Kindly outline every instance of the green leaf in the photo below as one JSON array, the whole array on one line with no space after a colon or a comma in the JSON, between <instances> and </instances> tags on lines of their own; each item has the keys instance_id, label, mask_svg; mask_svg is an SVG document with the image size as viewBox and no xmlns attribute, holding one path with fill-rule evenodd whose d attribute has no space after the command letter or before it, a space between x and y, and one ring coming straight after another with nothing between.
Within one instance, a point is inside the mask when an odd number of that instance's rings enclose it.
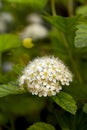
<instances>
[{"instance_id":1,"label":"green leaf","mask_svg":"<svg viewBox=\"0 0 87 130\"><path fill-rule=\"evenodd\" d=\"M83 107L83 112L87 113L87 103L85 103Z\"/></svg>"},{"instance_id":2,"label":"green leaf","mask_svg":"<svg viewBox=\"0 0 87 130\"><path fill-rule=\"evenodd\" d=\"M18 86L14 85L16 86L9 84L5 85L0 85L0 97L2 97L12 94L20 94L25 92L25 91L18 88Z\"/></svg>"},{"instance_id":3,"label":"green leaf","mask_svg":"<svg viewBox=\"0 0 87 130\"><path fill-rule=\"evenodd\" d=\"M73 82L74 83L69 86L71 87L65 87L63 88L64 92L68 93L73 96L76 101L79 102L77 101L82 101L86 100L87 96L87 85L86 85L83 83L84 84L78 83L75 82L77 81ZM84 69L83 71L85 71Z\"/></svg>"},{"instance_id":4,"label":"green leaf","mask_svg":"<svg viewBox=\"0 0 87 130\"><path fill-rule=\"evenodd\" d=\"M87 5L82 5L84 6L79 6L76 10L76 14L81 14L87 16Z\"/></svg>"},{"instance_id":5,"label":"green leaf","mask_svg":"<svg viewBox=\"0 0 87 130\"><path fill-rule=\"evenodd\" d=\"M63 41L64 46L63 44L64 48L63 51L65 48L65 51L67 47L68 48L67 46L70 46L72 48L74 48L73 42L74 42L75 33L77 22L79 21L80 17L81 16L67 17L67 18L59 16L46 16L45 19L53 25L59 32L59 35L58 33L56 38L60 39L59 40L59 41ZM67 41L67 45L66 44ZM59 49L59 46L58 47Z\"/></svg>"},{"instance_id":6,"label":"green leaf","mask_svg":"<svg viewBox=\"0 0 87 130\"><path fill-rule=\"evenodd\" d=\"M47 123L39 122L37 123L36 123L29 127L27 130L55 130L55 128L51 125Z\"/></svg>"},{"instance_id":7,"label":"green leaf","mask_svg":"<svg viewBox=\"0 0 87 130\"><path fill-rule=\"evenodd\" d=\"M26 4L27 4L32 7L39 8L41 9L42 8L45 6L48 0L5 0L12 3Z\"/></svg>"},{"instance_id":8,"label":"green leaf","mask_svg":"<svg viewBox=\"0 0 87 130\"><path fill-rule=\"evenodd\" d=\"M59 94L58 95L53 97L53 100L61 107L67 111L73 114L75 114L77 109L76 102L73 98L72 96L67 93L63 92L59 92Z\"/></svg>"},{"instance_id":9,"label":"green leaf","mask_svg":"<svg viewBox=\"0 0 87 130\"><path fill-rule=\"evenodd\" d=\"M78 47L82 48L80 47L86 47L87 45L87 24L80 24L76 26L77 28L75 39L75 47L80 48Z\"/></svg>"},{"instance_id":10,"label":"green leaf","mask_svg":"<svg viewBox=\"0 0 87 130\"><path fill-rule=\"evenodd\" d=\"M0 37L0 52L3 52L8 50L12 48L15 48L21 46L21 40L18 38L19 37L13 34L1 34Z\"/></svg>"},{"instance_id":11,"label":"green leaf","mask_svg":"<svg viewBox=\"0 0 87 130\"><path fill-rule=\"evenodd\" d=\"M72 125L70 125L71 127L70 127L70 130L87 130L87 114L85 113L82 110L78 110L75 116L74 116L73 120L71 119L71 123L70 124L72 124ZM74 123L72 124L72 122ZM73 127L74 126L74 127Z\"/></svg>"},{"instance_id":12,"label":"green leaf","mask_svg":"<svg viewBox=\"0 0 87 130\"><path fill-rule=\"evenodd\" d=\"M45 19L49 21L47 22L49 22L53 25L58 29L63 32L71 32L74 28L75 30L75 26L80 18L80 16L69 17L65 18L67 17L57 16L46 16Z\"/></svg>"}]
</instances>

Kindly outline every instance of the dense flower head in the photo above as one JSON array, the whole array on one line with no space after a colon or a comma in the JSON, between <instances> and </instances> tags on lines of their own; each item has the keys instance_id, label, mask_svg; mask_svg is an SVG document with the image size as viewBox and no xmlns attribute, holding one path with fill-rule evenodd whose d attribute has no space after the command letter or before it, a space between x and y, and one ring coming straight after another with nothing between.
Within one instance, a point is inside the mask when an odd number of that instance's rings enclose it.
<instances>
[{"instance_id":1,"label":"dense flower head","mask_svg":"<svg viewBox=\"0 0 87 130\"><path fill-rule=\"evenodd\" d=\"M57 93L62 89L62 85L69 85L70 82L72 82L73 75L72 74L69 70L67 66L65 66L63 62L58 58L56 58L52 56L45 56L43 57L34 59L34 60L29 63L27 67L23 70L23 73L21 77L20 75L19 81L19 85L24 88L26 86L28 91L32 93L34 95L38 95L39 97L44 96L44 97L49 96L57 95L55 94Z\"/></svg>"}]
</instances>

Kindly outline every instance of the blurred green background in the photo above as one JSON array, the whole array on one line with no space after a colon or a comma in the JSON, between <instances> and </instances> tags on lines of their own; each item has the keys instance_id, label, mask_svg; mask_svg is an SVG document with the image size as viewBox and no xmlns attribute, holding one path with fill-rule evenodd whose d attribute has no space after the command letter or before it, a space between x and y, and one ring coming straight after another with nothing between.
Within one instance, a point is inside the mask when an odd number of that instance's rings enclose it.
<instances>
[{"instance_id":1,"label":"blurred green background","mask_svg":"<svg viewBox=\"0 0 87 130\"><path fill-rule=\"evenodd\" d=\"M75 33L77 24L82 23L87 24L87 0L55 0L55 9L53 9L52 4L53 0L39 0L41 1L35 0L0 0L0 85L7 84L9 83L14 84L18 78L21 74L21 72L28 62L38 56L51 55L57 56L63 60L69 66L71 70L74 74L74 84L71 84L72 88L65 88L64 91L70 93L75 99L80 101L78 103L79 109L75 117L66 112L61 108L54 103L55 108L59 115L58 121L56 120L51 108L53 108L49 98L40 98L36 96L32 96L31 94L27 93L16 95L11 95L0 98L0 130L24 130L26 129L35 122L46 122L54 125L56 130L61 130L60 126L62 125L58 123L61 114L68 118L68 124L71 123L70 130L86 130L87 126L87 103L84 109L85 113L81 110L82 106L80 105L87 101L87 92L84 90L87 90L87 51L87 47L81 48L75 48L74 41ZM69 51L70 51L80 73L82 77L78 76L78 72L76 71L75 67L72 67L72 61L69 60ZM65 40L60 30L61 30L65 33L69 43L68 48L63 44L62 44ZM32 42L28 43L23 40L27 38L31 38ZM55 18L51 17L55 15L55 10L58 17L54 19ZM86 29L87 25L84 25L83 29L84 28ZM85 30L85 35L87 32L87 30ZM5 91L1 89L2 93ZM85 43L87 46L87 40ZM74 121L70 120L74 118ZM65 20L69 17L70 19ZM81 87L84 86L83 90ZM30 45L33 44L33 47ZM77 27L78 28L82 28L81 27ZM78 86L80 86L79 88L78 90Z\"/></svg>"}]
</instances>

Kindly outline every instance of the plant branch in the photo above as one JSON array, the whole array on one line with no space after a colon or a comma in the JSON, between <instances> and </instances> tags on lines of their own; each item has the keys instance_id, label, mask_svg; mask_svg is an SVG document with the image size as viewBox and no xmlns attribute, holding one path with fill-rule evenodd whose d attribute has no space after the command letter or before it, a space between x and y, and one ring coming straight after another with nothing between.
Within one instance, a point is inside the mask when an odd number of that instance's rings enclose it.
<instances>
[{"instance_id":1,"label":"plant branch","mask_svg":"<svg viewBox=\"0 0 87 130\"><path fill-rule=\"evenodd\" d=\"M61 128L61 130L70 130L69 127L69 125L67 123L63 114L60 113L62 112L59 112L55 110L53 111L57 121L58 121L59 125Z\"/></svg>"},{"instance_id":2,"label":"plant branch","mask_svg":"<svg viewBox=\"0 0 87 130\"><path fill-rule=\"evenodd\" d=\"M0 74L2 71L2 53L0 53Z\"/></svg>"},{"instance_id":3,"label":"plant branch","mask_svg":"<svg viewBox=\"0 0 87 130\"><path fill-rule=\"evenodd\" d=\"M55 5L55 0L51 0L51 7L52 15L55 16L56 16L56 12Z\"/></svg>"},{"instance_id":4,"label":"plant branch","mask_svg":"<svg viewBox=\"0 0 87 130\"><path fill-rule=\"evenodd\" d=\"M63 33L61 33L64 40L64 42L63 42L68 52L69 57L72 65L73 67L73 69L77 78L78 82L82 84L83 82L82 78L79 72L74 60L72 56L72 52L69 47L68 44L68 43Z\"/></svg>"},{"instance_id":5,"label":"plant branch","mask_svg":"<svg viewBox=\"0 0 87 130\"><path fill-rule=\"evenodd\" d=\"M68 10L68 14L69 16L73 16L73 0L68 0L67 6Z\"/></svg>"},{"instance_id":6,"label":"plant branch","mask_svg":"<svg viewBox=\"0 0 87 130\"><path fill-rule=\"evenodd\" d=\"M11 130L15 130L14 121L15 120L11 119Z\"/></svg>"}]
</instances>

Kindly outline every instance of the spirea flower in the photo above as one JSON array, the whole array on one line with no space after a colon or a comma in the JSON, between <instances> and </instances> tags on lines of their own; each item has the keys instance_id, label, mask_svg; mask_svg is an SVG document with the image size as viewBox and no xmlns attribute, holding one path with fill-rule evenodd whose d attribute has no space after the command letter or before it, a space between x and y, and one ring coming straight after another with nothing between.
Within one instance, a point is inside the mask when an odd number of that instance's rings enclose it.
<instances>
[{"instance_id":1,"label":"spirea flower","mask_svg":"<svg viewBox=\"0 0 87 130\"><path fill-rule=\"evenodd\" d=\"M20 35L21 39L28 38L32 38L34 40L42 39L47 37L48 33L48 29L41 24L39 23L35 23L31 24L24 28L24 29L21 33Z\"/></svg>"},{"instance_id":2,"label":"spirea flower","mask_svg":"<svg viewBox=\"0 0 87 130\"><path fill-rule=\"evenodd\" d=\"M45 56L43 57L34 59L34 60L29 63L27 67L26 67L23 71L22 77L21 75L19 79L19 84L22 88L26 87L28 91L32 93L34 95L38 95L39 97L44 96L44 97L49 96L57 95L55 94L57 93L62 89L62 85L69 85L72 80L73 76L71 72L69 70L67 66L65 66L63 62L58 58L56 58L52 56Z\"/></svg>"}]
</instances>

